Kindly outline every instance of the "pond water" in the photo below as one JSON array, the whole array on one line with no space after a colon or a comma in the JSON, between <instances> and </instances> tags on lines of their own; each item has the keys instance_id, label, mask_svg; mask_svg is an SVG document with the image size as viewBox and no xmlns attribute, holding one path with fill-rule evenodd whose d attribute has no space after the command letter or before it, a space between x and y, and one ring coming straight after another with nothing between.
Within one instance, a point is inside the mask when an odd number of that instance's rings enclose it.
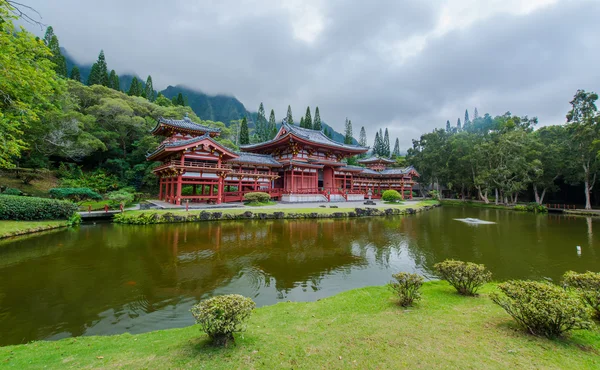
<instances>
[{"instance_id":1,"label":"pond water","mask_svg":"<svg viewBox=\"0 0 600 370\"><path fill-rule=\"evenodd\" d=\"M520 278L558 280L566 270L600 270L600 222L589 218L528 214L510 211L454 207L444 207L415 215L335 220L310 220L238 221L138 226L105 224L89 225L0 242L0 345L16 344L41 339L52 340L71 336L145 332L159 329L188 326L194 322L189 310L198 300L217 294L237 293L254 298L259 306L284 301L311 301L354 288L388 283L393 273L401 271L418 272L435 279L432 268L435 263L450 258L483 263L491 270L497 280ZM454 219L475 218L495 223L475 225ZM580 245L580 256L575 248Z\"/></svg>"}]
</instances>

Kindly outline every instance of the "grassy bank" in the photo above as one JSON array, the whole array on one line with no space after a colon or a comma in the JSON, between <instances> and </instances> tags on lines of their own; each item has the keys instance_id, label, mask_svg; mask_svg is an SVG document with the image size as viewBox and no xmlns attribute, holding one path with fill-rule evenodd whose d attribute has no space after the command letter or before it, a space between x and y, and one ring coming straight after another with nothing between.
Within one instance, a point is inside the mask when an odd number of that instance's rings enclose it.
<instances>
[{"instance_id":1,"label":"grassy bank","mask_svg":"<svg viewBox=\"0 0 600 370\"><path fill-rule=\"evenodd\" d=\"M257 309L249 321L247 331L236 335L236 345L226 349L211 348L197 326L152 332L147 334L72 338L54 342L35 342L25 345L0 347L0 366L15 368L203 368L211 369L254 368L266 369L277 368L484 368L550 368L591 369L600 367L600 331L578 331L567 339L551 340L532 336L521 331L504 311L492 303L487 294L494 288L491 284L484 287L479 298L468 298L457 295L452 287L443 282L429 282L423 286L423 299L416 307L406 310L394 304L392 292L385 287L370 287L347 292L315 302L303 303L282 303Z\"/></svg>"},{"instance_id":2,"label":"grassy bank","mask_svg":"<svg viewBox=\"0 0 600 370\"><path fill-rule=\"evenodd\" d=\"M480 208L502 209L509 210L513 210L512 206L497 205L493 203L489 203L487 204L483 202L464 201L460 200L449 200L443 199L445 200L440 200L440 204L444 206L466 206Z\"/></svg>"},{"instance_id":3,"label":"grassy bank","mask_svg":"<svg viewBox=\"0 0 600 370\"><path fill-rule=\"evenodd\" d=\"M148 224L182 222L192 222L214 220L255 219L293 219L316 218L335 218L390 215L398 215L415 213L438 205L438 202L429 200L410 204L398 204L375 207L365 206L361 203L344 203L337 205L328 204L324 207L299 208L291 207L251 207L224 209L191 210L186 212L185 210L143 210L127 211L121 214L115 215L114 222L126 224Z\"/></svg>"},{"instance_id":4,"label":"grassy bank","mask_svg":"<svg viewBox=\"0 0 600 370\"><path fill-rule=\"evenodd\" d=\"M46 221L0 221L0 238L4 238L32 233L42 231L49 230L53 229L67 226L67 221L63 220L48 220Z\"/></svg>"}]
</instances>

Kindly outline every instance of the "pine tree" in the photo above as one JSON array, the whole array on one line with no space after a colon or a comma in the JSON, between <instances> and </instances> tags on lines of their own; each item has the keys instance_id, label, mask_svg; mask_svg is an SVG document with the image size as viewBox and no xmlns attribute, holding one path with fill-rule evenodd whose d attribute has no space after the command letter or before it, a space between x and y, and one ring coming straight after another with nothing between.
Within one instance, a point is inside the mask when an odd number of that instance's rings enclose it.
<instances>
[{"instance_id":1,"label":"pine tree","mask_svg":"<svg viewBox=\"0 0 600 370\"><path fill-rule=\"evenodd\" d=\"M79 68L75 65L74 65L71 71L70 78L76 81L81 82L81 77Z\"/></svg>"},{"instance_id":2,"label":"pine tree","mask_svg":"<svg viewBox=\"0 0 600 370\"><path fill-rule=\"evenodd\" d=\"M447 120L446 125L446 132L450 132L451 131L451 127L450 122L451 121Z\"/></svg>"},{"instance_id":3,"label":"pine tree","mask_svg":"<svg viewBox=\"0 0 600 370\"><path fill-rule=\"evenodd\" d=\"M362 126L360 130L359 139L359 145L365 147L367 146L367 141L366 132L364 126Z\"/></svg>"},{"instance_id":4,"label":"pine tree","mask_svg":"<svg viewBox=\"0 0 600 370\"><path fill-rule=\"evenodd\" d=\"M53 27L52 26L48 26L45 33L44 38L44 42L46 46L49 46L53 36L55 36L53 31Z\"/></svg>"},{"instance_id":5,"label":"pine tree","mask_svg":"<svg viewBox=\"0 0 600 370\"><path fill-rule=\"evenodd\" d=\"M183 106L187 105L186 104L185 100L182 93L180 93L182 92L178 93L176 101L176 105Z\"/></svg>"},{"instance_id":6,"label":"pine tree","mask_svg":"<svg viewBox=\"0 0 600 370\"><path fill-rule=\"evenodd\" d=\"M474 121L479 118L479 116L477 108L475 107L473 115L473 121Z\"/></svg>"},{"instance_id":7,"label":"pine tree","mask_svg":"<svg viewBox=\"0 0 600 370\"><path fill-rule=\"evenodd\" d=\"M99 55L97 62L96 61L98 72L98 80L97 84L103 85L104 86L108 86L109 81L108 80L108 71L104 53L102 49Z\"/></svg>"},{"instance_id":8,"label":"pine tree","mask_svg":"<svg viewBox=\"0 0 600 370\"><path fill-rule=\"evenodd\" d=\"M316 107L315 112L315 116L313 124L313 129L319 131L323 130L322 129L322 125L320 116L319 109L320 108Z\"/></svg>"},{"instance_id":9,"label":"pine tree","mask_svg":"<svg viewBox=\"0 0 600 370\"><path fill-rule=\"evenodd\" d=\"M294 124L291 107L289 104L288 107L287 111L286 120L287 124L292 125Z\"/></svg>"},{"instance_id":10,"label":"pine tree","mask_svg":"<svg viewBox=\"0 0 600 370\"><path fill-rule=\"evenodd\" d=\"M457 120L457 128L460 127L461 127L461 121L459 117Z\"/></svg>"},{"instance_id":11,"label":"pine tree","mask_svg":"<svg viewBox=\"0 0 600 370\"><path fill-rule=\"evenodd\" d=\"M313 129L314 128L313 126L312 115L311 117L310 107L307 107L307 108L304 120L305 127L309 129Z\"/></svg>"},{"instance_id":12,"label":"pine tree","mask_svg":"<svg viewBox=\"0 0 600 370\"><path fill-rule=\"evenodd\" d=\"M138 79L135 77L133 77L133 79L131 83L130 88L128 92L128 95L132 96L136 96L141 95L140 90L141 90L139 84Z\"/></svg>"},{"instance_id":13,"label":"pine tree","mask_svg":"<svg viewBox=\"0 0 600 370\"><path fill-rule=\"evenodd\" d=\"M110 74L109 75L109 85L108 87L118 91L120 91L120 82L118 77L116 74L115 70L111 70Z\"/></svg>"},{"instance_id":14,"label":"pine tree","mask_svg":"<svg viewBox=\"0 0 600 370\"><path fill-rule=\"evenodd\" d=\"M302 128L306 128L305 124L304 117L301 117L299 125Z\"/></svg>"},{"instance_id":15,"label":"pine tree","mask_svg":"<svg viewBox=\"0 0 600 370\"><path fill-rule=\"evenodd\" d=\"M263 142L269 139L269 130L265 115L265 110L262 101L259 106L255 130L256 133L260 142Z\"/></svg>"},{"instance_id":16,"label":"pine tree","mask_svg":"<svg viewBox=\"0 0 600 370\"><path fill-rule=\"evenodd\" d=\"M470 123L469 114L467 108L465 111L464 124L467 125Z\"/></svg>"},{"instance_id":17,"label":"pine tree","mask_svg":"<svg viewBox=\"0 0 600 370\"><path fill-rule=\"evenodd\" d=\"M63 77L68 77L68 73L66 63L66 58L61 54L59 42L57 36L55 35L51 26L48 26L44 36L44 41L45 45L49 48L52 54L49 59L55 66L55 70L57 74Z\"/></svg>"},{"instance_id":18,"label":"pine tree","mask_svg":"<svg viewBox=\"0 0 600 370\"><path fill-rule=\"evenodd\" d=\"M395 143L394 148L392 154L392 158L398 158L400 155L399 139L397 137Z\"/></svg>"},{"instance_id":19,"label":"pine tree","mask_svg":"<svg viewBox=\"0 0 600 370\"><path fill-rule=\"evenodd\" d=\"M381 156L381 147L382 147L381 143L381 138L378 131L376 134L374 141L373 150L373 155L376 156Z\"/></svg>"},{"instance_id":20,"label":"pine tree","mask_svg":"<svg viewBox=\"0 0 600 370\"><path fill-rule=\"evenodd\" d=\"M240 127L240 136L239 141L240 145L246 145L250 143L248 127L247 120L245 116L242 120Z\"/></svg>"},{"instance_id":21,"label":"pine tree","mask_svg":"<svg viewBox=\"0 0 600 370\"><path fill-rule=\"evenodd\" d=\"M273 108L270 113L269 121L268 126L268 132L269 136L268 138L269 140L274 138L277 133L277 129L275 115Z\"/></svg>"},{"instance_id":22,"label":"pine tree","mask_svg":"<svg viewBox=\"0 0 600 370\"><path fill-rule=\"evenodd\" d=\"M145 92L146 98L150 101L154 101L155 99L154 91L153 86L152 77L149 75L147 78L145 86Z\"/></svg>"},{"instance_id":23,"label":"pine tree","mask_svg":"<svg viewBox=\"0 0 600 370\"><path fill-rule=\"evenodd\" d=\"M346 118L345 128L344 143L345 144L352 144L353 140L352 124L351 121Z\"/></svg>"},{"instance_id":24,"label":"pine tree","mask_svg":"<svg viewBox=\"0 0 600 370\"><path fill-rule=\"evenodd\" d=\"M90 74L89 74L87 82L87 85L91 86L97 84L99 84L99 74L98 67L97 63L94 63L91 68Z\"/></svg>"},{"instance_id":25,"label":"pine tree","mask_svg":"<svg viewBox=\"0 0 600 370\"><path fill-rule=\"evenodd\" d=\"M390 157L391 153L390 147L390 143L388 129L386 128L384 136L383 147L383 155L386 157Z\"/></svg>"}]
</instances>

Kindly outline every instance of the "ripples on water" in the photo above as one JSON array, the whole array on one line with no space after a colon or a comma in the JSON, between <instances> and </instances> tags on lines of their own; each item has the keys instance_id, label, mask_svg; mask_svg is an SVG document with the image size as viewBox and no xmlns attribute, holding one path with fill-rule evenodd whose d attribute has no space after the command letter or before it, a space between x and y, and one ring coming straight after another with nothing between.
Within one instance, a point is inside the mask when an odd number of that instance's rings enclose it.
<instances>
[{"instance_id":1,"label":"ripples on water","mask_svg":"<svg viewBox=\"0 0 600 370\"><path fill-rule=\"evenodd\" d=\"M55 231L0 243L0 345L21 343L37 339L54 339L83 335L100 335L126 332L137 333L166 328L187 326L194 322L189 310L199 300L216 294L239 293L253 298L259 306L282 301L308 301L326 297L353 288L387 283L393 273L401 271L417 272L433 278L432 265L448 257L486 264L499 280L511 278L558 279L565 270L598 270L600 259L597 240L593 232L597 222L590 219L526 214L508 211L459 208L443 208L413 216L339 220L257 221L135 226L104 224L82 226L78 229ZM455 218L479 218L496 224L474 226L454 221ZM581 257L576 254L575 245L582 245Z\"/></svg>"}]
</instances>

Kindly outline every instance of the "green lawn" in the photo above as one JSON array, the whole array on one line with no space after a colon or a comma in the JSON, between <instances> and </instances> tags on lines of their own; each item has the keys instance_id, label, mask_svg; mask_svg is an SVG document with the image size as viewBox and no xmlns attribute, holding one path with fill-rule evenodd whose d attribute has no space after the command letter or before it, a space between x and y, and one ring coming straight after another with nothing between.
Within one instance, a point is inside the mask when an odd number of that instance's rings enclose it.
<instances>
[{"instance_id":1,"label":"green lawn","mask_svg":"<svg viewBox=\"0 0 600 370\"><path fill-rule=\"evenodd\" d=\"M580 331L563 340L550 340L532 336L517 328L510 317L486 296L494 287L489 283L478 298L460 297L446 282L429 282L423 286L423 299L415 308L405 309L394 304L392 292L385 287L372 287L354 290L315 302L303 303L282 303L257 309L249 321L247 331L236 335L236 344L225 349L211 347L197 326L152 332L146 334L72 338L54 342L39 342L0 348L0 366L18 369L31 368L190 368L223 369L248 368L252 369L299 368L305 369L366 368L429 368L558 369L600 369L600 330Z\"/></svg>"},{"instance_id":2,"label":"green lawn","mask_svg":"<svg viewBox=\"0 0 600 370\"><path fill-rule=\"evenodd\" d=\"M46 221L0 221L0 238L2 238L19 235L31 233L46 230L67 226L67 221L63 220L50 220Z\"/></svg>"}]
</instances>

